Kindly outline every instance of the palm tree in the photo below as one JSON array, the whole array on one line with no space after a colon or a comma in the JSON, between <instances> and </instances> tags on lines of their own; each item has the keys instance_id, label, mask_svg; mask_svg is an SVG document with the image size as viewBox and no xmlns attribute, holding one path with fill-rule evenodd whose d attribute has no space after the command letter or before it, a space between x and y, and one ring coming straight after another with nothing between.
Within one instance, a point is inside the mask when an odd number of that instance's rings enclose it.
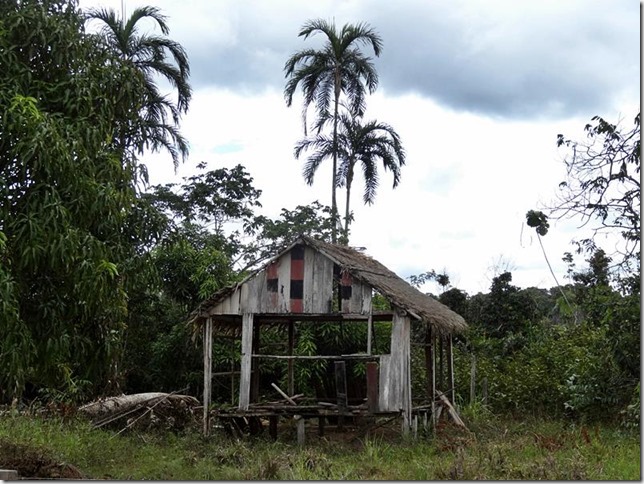
<instances>
[{"instance_id":1,"label":"palm tree","mask_svg":"<svg viewBox=\"0 0 644 484\"><path fill-rule=\"evenodd\" d=\"M192 90L188 82L189 74L189 65L186 52L180 44L166 37L170 31L165 18L156 7L145 6L135 9L127 20L122 16L117 16L114 10L102 8L90 9L86 14L86 20L98 20L102 22L101 39L122 61L131 64L143 85L143 101L138 110L138 119L134 126L130 125L120 136L121 148L125 149L124 140L139 135L135 144L139 151L148 148L157 151L162 148L167 149L172 156L175 167L179 164L179 154L184 160L188 152L188 144L176 128L182 113L186 113L192 94ZM160 76L169 82L177 92L177 102L173 102L166 96L160 94L155 81L155 76ZM152 19L160 29L163 35L140 33L140 22L145 19Z\"/></svg>"},{"instance_id":2,"label":"palm tree","mask_svg":"<svg viewBox=\"0 0 644 484\"><path fill-rule=\"evenodd\" d=\"M286 77L289 78L284 91L287 106L291 106L294 94L300 85L304 96L303 119L305 136L307 132L306 114L311 104L315 105L318 116L313 126L318 135L326 123L331 120L333 124L332 146L333 150L332 185L332 217L337 220L336 188L337 184L337 145L340 100L342 95L346 96L350 111L355 115L363 115L365 108L365 94L367 88L371 94L378 86L378 76L370 57L364 55L359 48L360 44L370 46L378 57L382 48L382 41L379 35L365 23L347 24L338 32L334 24L321 19L306 22L298 34L305 39L321 32L326 38L324 44L319 50L307 49L297 52L287 60L284 68ZM336 243L337 231L334 223L331 240Z\"/></svg>"},{"instance_id":3,"label":"palm tree","mask_svg":"<svg viewBox=\"0 0 644 484\"><path fill-rule=\"evenodd\" d=\"M360 162L365 182L365 188L363 196L364 203L370 205L374 203L377 188L379 184L378 165L379 160L384 169L391 171L393 178L393 188L397 187L400 181L400 169L405 163L405 152L398 134L390 125L373 120L363 124L359 117L343 114L340 118L340 126L336 143L331 137L321 134L303 139L296 144L295 155L298 159L305 150L314 150L306 161L303 171L304 178L310 184L317 169L324 159L337 155L342 160L337 175L337 186L346 186L346 195L344 241L348 242L349 227L351 219L350 210L351 189L354 178L355 165Z\"/></svg>"}]
</instances>

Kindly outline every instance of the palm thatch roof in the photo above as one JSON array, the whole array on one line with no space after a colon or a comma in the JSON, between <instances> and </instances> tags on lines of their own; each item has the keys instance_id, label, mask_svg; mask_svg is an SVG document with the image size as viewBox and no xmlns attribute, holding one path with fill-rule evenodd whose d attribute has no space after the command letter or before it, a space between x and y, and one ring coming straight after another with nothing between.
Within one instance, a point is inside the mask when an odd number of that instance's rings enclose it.
<instances>
[{"instance_id":1,"label":"palm thatch roof","mask_svg":"<svg viewBox=\"0 0 644 484\"><path fill-rule=\"evenodd\" d=\"M206 300L192 313L191 318L193 322L203 316L209 308L214 306L234 292L236 288L251 278L274 260L280 257L298 244L304 244L318 251L346 271L353 277L371 286L395 306L406 311L414 319L428 322L441 333L447 334L458 333L467 329L467 324L462 317L432 297L423 293L373 258L351 247L327 243L302 234L298 239L260 268L255 271L240 283L219 290Z\"/></svg>"}]
</instances>

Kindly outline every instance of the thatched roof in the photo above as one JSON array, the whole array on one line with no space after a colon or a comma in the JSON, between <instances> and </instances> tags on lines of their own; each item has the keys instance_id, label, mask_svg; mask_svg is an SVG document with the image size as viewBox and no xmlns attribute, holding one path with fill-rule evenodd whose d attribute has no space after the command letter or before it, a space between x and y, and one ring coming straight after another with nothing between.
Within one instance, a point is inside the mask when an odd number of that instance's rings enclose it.
<instances>
[{"instance_id":1,"label":"thatched roof","mask_svg":"<svg viewBox=\"0 0 644 484\"><path fill-rule=\"evenodd\" d=\"M427 321L441 333L455 333L464 331L467 327L465 320L459 315L435 299L423 293L398 276L379 262L367 255L351 247L327 243L307 236L302 235L286 249L270 260L275 260L298 244L303 244L313 248L350 273L353 277L370 285L395 306L408 312L414 319ZM243 282L222 289L218 291L200 305L193 313L193 318L197 319L201 314L227 297L234 292L235 288L251 278L271 261L251 274Z\"/></svg>"},{"instance_id":2,"label":"thatched roof","mask_svg":"<svg viewBox=\"0 0 644 484\"><path fill-rule=\"evenodd\" d=\"M417 319L428 321L441 331L450 333L463 331L467 328L467 324L461 316L430 296L424 294L376 260L365 254L350 247L326 243L306 236L301 236L302 242L315 248L352 274L352 276L365 281L396 306L405 310Z\"/></svg>"}]
</instances>

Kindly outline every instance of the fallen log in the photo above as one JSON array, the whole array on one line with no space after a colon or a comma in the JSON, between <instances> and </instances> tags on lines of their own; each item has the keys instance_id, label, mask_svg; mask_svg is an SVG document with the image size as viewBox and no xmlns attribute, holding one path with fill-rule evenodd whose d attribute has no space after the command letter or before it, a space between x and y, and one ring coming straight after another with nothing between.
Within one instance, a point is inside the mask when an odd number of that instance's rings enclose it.
<instances>
[{"instance_id":1,"label":"fallen log","mask_svg":"<svg viewBox=\"0 0 644 484\"><path fill-rule=\"evenodd\" d=\"M95 428L106 426L129 415L128 428L131 422L135 422L144 416L150 416L151 420L157 420L159 416L171 427L191 419L195 408L201 403L192 396L173 393L164 393L154 392L129 395L124 395L102 399L86 404L79 408L80 413L92 419L92 423Z\"/></svg>"}]
</instances>

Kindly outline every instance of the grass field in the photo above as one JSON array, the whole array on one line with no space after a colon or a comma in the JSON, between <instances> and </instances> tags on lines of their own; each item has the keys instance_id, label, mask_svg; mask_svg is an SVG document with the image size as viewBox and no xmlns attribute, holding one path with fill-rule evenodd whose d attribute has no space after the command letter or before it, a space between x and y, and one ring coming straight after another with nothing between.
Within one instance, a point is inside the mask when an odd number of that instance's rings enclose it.
<instances>
[{"instance_id":1,"label":"grass field","mask_svg":"<svg viewBox=\"0 0 644 484\"><path fill-rule=\"evenodd\" d=\"M398 425L391 426L385 434L351 440L352 434L330 434L325 438L311 437L304 447L297 447L292 429L283 429L277 442L261 437L237 441L216 432L209 440L202 438L197 429L180 432L133 432L117 434L117 430L92 429L88 423L77 419L45 418L6 414L0 418L0 468L18 469L21 477L39 476L69 478L187 480L446 480L641 480L640 432L611 426L587 426L532 417L521 419L487 415L466 419L471 432L460 431L448 425L440 428L436 436L424 435L415 440L401 437Z\"/></svg>"}]
</instances>

